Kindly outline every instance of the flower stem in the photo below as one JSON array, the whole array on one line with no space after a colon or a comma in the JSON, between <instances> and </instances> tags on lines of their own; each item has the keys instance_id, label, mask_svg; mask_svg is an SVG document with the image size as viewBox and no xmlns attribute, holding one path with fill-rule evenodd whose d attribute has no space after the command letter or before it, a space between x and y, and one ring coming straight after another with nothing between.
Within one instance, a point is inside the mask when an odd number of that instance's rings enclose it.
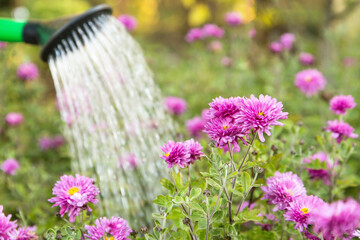
<instances>
[{"instance_id":1,"label":"flower stem","mask_svg":"<svg viewBox=\"0 0 360 240\"><path fill-rule=\"evenodd\" d=\"M258 174L256 171L255 176L251 185L246 193L243 198L241 203L238 207L236 214L236 216L239 214L241 207L249 193L252 189L254 184L255 184L256 181L258 176ZM249 209L250 207L250 202L249 204Z\"/></svg>"},{"instance_id":2,"label":"flower stem","mask_svg":"<svg viewBox=\"0 0 360 240\"><path fill-rule=\"evenodd\" d=\"M189 181L188 185L189 184L188 188L188 192L187 195L190 196L191 186L190 170L190 165L189 163L188 170L188 183Z\"/></svg>"}]
</instances>

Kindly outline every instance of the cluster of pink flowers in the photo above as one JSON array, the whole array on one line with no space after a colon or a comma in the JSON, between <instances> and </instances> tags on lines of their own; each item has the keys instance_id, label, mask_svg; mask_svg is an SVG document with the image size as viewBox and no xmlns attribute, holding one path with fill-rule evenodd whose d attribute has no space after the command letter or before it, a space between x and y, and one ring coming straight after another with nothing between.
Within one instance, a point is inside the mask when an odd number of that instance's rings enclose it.
<instances>
[{"instance_id":1,"label":"cluster of pink flowers","mask_svg":"<svg viewBox=\"0 0 360 240\"><path fill-rule=\"evenodd\" d=\"M0 239L5 240L17 240L15 239L22 240L37 240L38 238L35 232L36 231L36 227L21 227L17 225L16 221L11 221L11 215L6 216L3 211L3 207L4 206L0 205Z\"/></svg>"},{"instance_id":2,"label":"cluster of pink flowers","mask_svg":"<svg viewBox=\"0 0 360 240\"><path fill-rule=\"evenodd\" d=\"M308 232L308 226L313 225L316 232L323 235L324 239L334 239L334 237L341 239L346 235L351 236L360 224L360 204L351 199L347 200L346 202L340 201L330 204L325 203L324 201L316 196L310 196L306 195L306 190L300 178L291 172L282 173L276 172L275 176L267 178L266 185L261 187L261 188L265 194L262 199L268 200L269 203L275 205L274 211L285 210L284 214L285 220L291 221L295 223L295 228L302 232L311 239L319 239L315 236L314 236Z\"/></svg>"},{"instance_id":3,"label":"cluster of pink flowers","mask_svg":"<svg viewBox=\"0 0 360 240\"><path fill-rule=\"evenodd\" d=\"M14 112L10 112L12 113L8 113L5 118L6 123L11 126L17 126L19 125L23 122L24 118L22 114Z\"/></svg>"},{"instance_id":4,"label":"cluster of pink flowers","mask_svg":"<svg viewBox=\"0 0 360 240\"><path fill-rule=\"evenodd\" d=\"M201 134L204 129L204 119L201 117L197 116L193 118L186 121L186 127L191 137L193 137L197 139L199 139L201 138Z\"/></svg>"},{"instance_id":5,"label":"cluster of pink flowers","mask_svg":"<svg viewBox=\"0 0 360 240\"><path fill-rule=\"evenodd\" d=\"M221 38L223 37L225 32L224 31L223 29L214 24L207 24L200 28L193 28L189 30L185 37L185 40L190 43L201 39L208 38Z\"/></svg>"},{"instance_id":6,"label":"cluster of pink flowers","mask_svg":"<svg viewBox=\"0 0 360 240\"><path fill-rule=\"evenodd\" d=\"M295 41L295 35L291 33L284 33L284 34L280 36L280 40L278 41L271 42L269 46L270 50L274 53L280 53L284 50L288 50L290 51L293 47L293 45Z\"/></svg>"},{"instance_id":7,"label":"cluster of pink flowers","mask_svg":"<svg viewBox=\"0 0 360 240\"><path fill-rule=\"evenodd\" d=\"M1 170L5 173L9 175L15 175L16 171L20 166L20 165L16 159L11 158L4 161L1 166Z\"/></svg>"},{"instance_id":8,"label":"cluster of pink flowers","mask_svg":"<svg viewBox=\"0 0 360 240\"><path fill-rule=\"evenodd\" d=\"M65 143L65 139L61 136L57 136L53 137L43 137L39 139L39 144L38 142L39 147L43 150L56 149L60 147Z\"/></svg>"},{"instance_id":9,"label":"cluster of pink flowers","mask_svg":"<svg viewBox=\"0 0 360 240\"><path fill-rule=\"evenodd\" d=\"M30 63L24 63L20 65L19 66L17 70L17 76L21 79L27 81L29 81L33 80L37 78L39 74L39 71L37 67L34 63L28 62Z\"/></svg>"},{"instance_id":10,"label":"cluster of pink flowers","mask_svg":"<svg viewBox=\"0 0 360 240\"><path fill-rule=\"evenodd\" d=\"M295 86L299 88L301 92L302 92L308 97L314 95L319 91L324 89L327 81L326 80L322 73L315 69L306 69L308 70L304 70L297 73L295 79Z\"/></svg>"},{"instance_id":11,"label":"cluster of pink flowers","mask_svg":"<svg viewBox=\"0 0 360 240\"><path fill-rule=\"evenodd\" d=\"M183 114L186 110L187 108L187 104L185 100L184 99L172 96L169 96L165 98L165 105L167 110L173 115L179 115Z\"/></svg>"},{"instance_id":12,"label":"cluster of pink flowers","mask_svg":"<svg viewBox=\"0 0 360 240\"><path fill-rule=\"evenodd\" d=\"M126 14L122 15L121 15L117 18L120 23L124 25L127 31L132 31L136 28L138 23L137 24L137 19L134 17L130 15Z\"/></svg>"},{"instance_id":13,"label":"cluster of pink flowers","mask_svg":"<svg viewBox=\"0 0 360 240\"><path fill-rule=\"evenodd\" d=\"M82 210L92 211L89 205L89 203L95 204L99 203L96 197L100 192L98 188L94 184L94 180L90 178L76 174L76 177L64 175L60 177L60 181L57 181L52 191L55 196L48 201L55 204L51 207L59 206L60 208L59 214L63 217L68 212L70 222L74 222L76 217L80 212Z\"/></svg>"},{"instance_id":14,"label":"cluster of pink flowers","mask_svg":"<svg viewBox=\"0 0 360 240\"><path fill-rule=\"evenodd\" d=\"M195 160L200 160L202 156L205 156L202 152L202 147L199 142L195 141L191 139L184 142L175 142L170 140L169 142L164 145L161 149L164 153L165 154L160 157L163 159L168 163L168 168L170 168L176 165L182 168L186 167L195 162Z\"/></svg>"},{"instance_id":15,"label":"cluster of pink flowers","mask_svg":"<svg viewBox=\"0 0 360 240\"><path fill-rule=\"evenodd\" d=\"M274 98L268 96L260 95L258 99L254 96L252 94L250 98L242 97L233 97L225 99L221 97L214 99L212 103L210 103L210 109L205 119L206 121L204 132L208 134L211 139L215 141L218 147L227 151L229 146L232 145L234 151L241 151L237 141L241 140L247 146L247 140L252 130L258 134L260 141L264 142L265 140L263 133L265 133L269 136L271 135L270 130L272 126L276 125L283 126L278 120L287 118L287 112L283 112L283 105Z\"/></svg>"},{"instance_id":16,"label":"cluster of pink flowers","mask_svg":"<svg viewBox=\"0 0 360 240\"><path fill-rule=\"evenodd\" d=\"M85 235L86 238L92 240L100 240L105 239L122 240L129 239L127 238L132 231L128 225L126 220L123 219L119 217L111 217L111 219L107 219L106 217L102 217L98 219L97 219L94 226L85 225L85 230L88 232Z\"/></svg>"},{"instance_id":17,"label":"cluster of pink flowers","mask_svg":"<svg viewBox=\"0 0 360 240\"><path fill-rule=\"evenodd\" d=\"M358 135L354 133L354 129L352 126L345 122L340 118L339 122L338 120L328 121L328 124L327 131L332 133L332 137L336 139L337 143L341 143L344 140L348 138L356 138L359 136ZM353 108L357 105L356 104L353 97L350 95L345 96L343 95L333 97L330 101L330 110L332 110L334 114L339 115L345 115L347 110Z\"/></svg>"}]
</instances>

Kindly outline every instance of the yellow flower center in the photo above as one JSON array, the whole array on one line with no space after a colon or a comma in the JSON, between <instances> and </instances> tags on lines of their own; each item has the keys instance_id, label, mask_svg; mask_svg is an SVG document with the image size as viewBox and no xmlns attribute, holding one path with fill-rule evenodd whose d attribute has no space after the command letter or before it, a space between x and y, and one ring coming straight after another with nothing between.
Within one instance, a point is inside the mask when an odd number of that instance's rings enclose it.
<instances>
[{"instance_id":1,"label":"yellow flower center","mask_svg":"<svg viewBox=\"0 0 360 240\"><path fill-rule=\"evenodd\" d=\"M75 187L73 187L69 189L68 193L69 195L73 195L78 192L79 192L79 188Z\"/></svg>"},{"instance_id":2,"label":"yellow flower center","mask_svg":"<svg viewBox=\"0 0 360 240\"><path fill-rule=\"evenodd\" d=\"M309 213L309 209L306 207L305 207L300 210L304 213L302 214L308 214Z\"/></svg>"},{"instance_id":3,"label":"yellow flower center","mask_svg":"<svg viewBox=\"0 0 360 240\"><path fill-rule=\"evenodd\" d=\"M228 129L228 126L224 125L223 124L223 129L226 130Z\"/></svg>"},{"instance_id":4,"label":"yellow flower center","mask_svg":"<svg viewBox=\"0 0 360 240\"><path fill-rule=\"evenodd\" d=\"M259 116L263 116L264 115L263 111L260 111L258 114Z\"/></svg>"},{"instance_id":5,"label":"yellow flower center","mask_svg":"<svg viewBox=\"0 0 360 240\"><path fill-rule=\"evenodd\" d=\"M115 238L113 237L105 237L105 240L115 240Z\"/></svg>"},{"instance_id":6,"label":"yellow flower center","mask_svg":"<svg viewBox=\"0 0 360 240\"><path fill-rule=\"evenodd\" d=\"M305 81L309 83L309 82L313 79L309 76L305 78Z\"/></svg>"},{"instance_id":7,"label":"yellow flower center","mask_svg":"<svg viewBox=\"0 0 360 240\"><path fill-rule=\"evenodd\" d=\"M169 157L170 153L168 152L164 154L166 157Z\"/></svg>"}]
</instances>

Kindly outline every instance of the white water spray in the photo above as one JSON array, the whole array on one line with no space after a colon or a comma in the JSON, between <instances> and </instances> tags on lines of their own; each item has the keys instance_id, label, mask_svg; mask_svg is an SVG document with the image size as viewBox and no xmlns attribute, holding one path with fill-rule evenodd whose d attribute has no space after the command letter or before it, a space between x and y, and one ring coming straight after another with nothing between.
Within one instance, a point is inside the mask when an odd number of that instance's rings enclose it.
<instances>
[{"instance_id":1,"label":"white water spray","mask_svg":"<svg viewBox=\"0 0 360 240\"><path fill-rule=\"evenodd\" d=\"M55 48L55 55L50 55L49 65L56 89L58 103L62 119L67 123L65 127L65 136L69 144L73 159L72 166L74 171L94 178L101 191L100 206L103 214L110 216L118 215L137 225L149 223L154 206L151 201L161 192L159 181L162 175L166 174L166 166L159 158L160 153L159 147L172 138L174 131L171 119L164 111L159 90L154 83L152 76L139 46L116 19L110 16L104 15L86 23L72 32L72 36L65 39Z\"/></svg>"}]
</instances>

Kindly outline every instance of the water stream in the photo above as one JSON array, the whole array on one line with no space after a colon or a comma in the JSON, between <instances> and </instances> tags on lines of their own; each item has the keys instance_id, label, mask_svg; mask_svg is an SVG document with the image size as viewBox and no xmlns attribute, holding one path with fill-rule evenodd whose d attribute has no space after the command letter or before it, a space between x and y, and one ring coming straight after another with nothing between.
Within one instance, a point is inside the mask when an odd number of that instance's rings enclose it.
<instances>
[{"instance_id":1,"label":"water stream","mask_svg":"<svg viewBox=\"0 0 360 240\"><path fill-rule=\"evenodd\" d=\"M113 216L117 215L129 220L132 224L138 226L149 223L154 206L151 201L161 192L159 181L166 173L166 165L159 158L160 152L158 148L174 136L173 123L164 110L160 92L154 83L152 73L148 67L141 49L137 42L129 35L124 27L112 16L103 15L78 27L71 35L55 48L55 54L50 56L49 65L56 89L58 107L62 118L65 123L64 131L73 158L72 167L74 172L83 174L94 178L101 191L100 207L102 215Z\"/></svg>"}]
</instances>

